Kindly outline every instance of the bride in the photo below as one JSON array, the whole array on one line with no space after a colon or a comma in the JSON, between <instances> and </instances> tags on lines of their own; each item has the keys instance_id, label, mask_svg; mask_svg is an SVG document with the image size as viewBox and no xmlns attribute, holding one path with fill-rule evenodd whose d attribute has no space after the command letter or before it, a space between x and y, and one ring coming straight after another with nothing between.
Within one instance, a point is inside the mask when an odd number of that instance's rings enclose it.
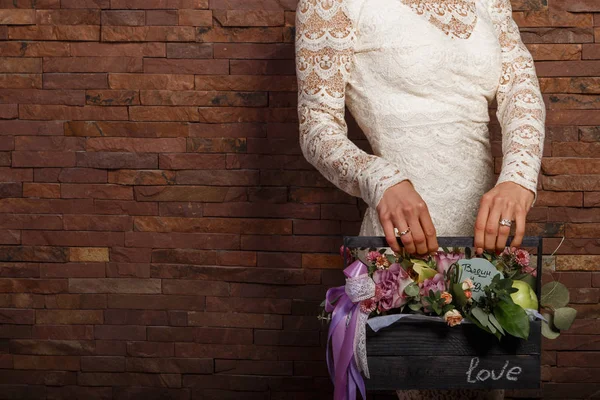
<instances>
[{"instance_id":1,"label":"bride","mask_svg":"<svg viewBox=\"0 0 600 400\"><path fill-rule=\"evenodd\" d=\"M296 12L295 50L298 91L299 141L304 156L320 173L341 190L363 199L368 204L358 235L386 237L388 245L395 251L400 251L400 241L409 253L424 254L438 250L437 236L474 236L476 251L505 249L513 222L516 230L510 246L519 247L525 232L526 215L535 203L544 141L546 112L532 56L521 40L519 29L513 18L510 0L299 0ZM398 390L399 399L503 399L503 390ZM496 180L488 127L490 106L494 106L501 131L502 162ZM374 151L370 155L349 140L345 116L346 105Z\"/></svg>"}]
</instances>

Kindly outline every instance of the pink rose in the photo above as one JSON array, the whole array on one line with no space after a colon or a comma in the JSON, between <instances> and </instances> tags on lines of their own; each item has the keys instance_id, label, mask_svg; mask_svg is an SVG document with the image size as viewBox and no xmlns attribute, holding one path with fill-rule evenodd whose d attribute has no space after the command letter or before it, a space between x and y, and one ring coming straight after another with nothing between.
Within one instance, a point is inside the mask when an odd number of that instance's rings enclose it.
<instances>
[{"instance_id":1,"label":"pink rose","mask_svg":"<svg viewBox=\"0 0 600 400\"><path fill-rule=\"evenodd\" d=\"M399 307L405 303L404 288L412 281L405 270L401 266L399 263L392 263L389 268L376 270L373 274L373 279L376 285L381 291L381 298L379 301L379 311L385 311Z\"/></svg>"},{"instance_id":2,"label":"pink rose","mask_svg":"<svg viewBox=\"0 0 600 400\"><path fill-rule=\"evenodd\" d=\"M442 274L447 271L451 264L452 264L460 259L464 258L464 253L446 253L442 251L438 251L435 255L435 259L437 267L438 272Z\"/></svg>"},{"instance_id":3,"label":"pink rose","mask_svg":"<svg viewBox=\"0 0 600 400\"><path fill-rule=\"evenodd\" d=\"M371 251L367 253L366 257L367 261L371 262L375 262L378 258L380 255L380 253L376 251Z\"/></svg>"},{"instance_id":4,"label":"pink rose","mask_svg":"<svg viewBox=\"0 0 600 400\"><path fill-rule=\"evenodd\" d=\"M515 256L517 263L523 267L528 267L530 259L529 254L526 250L520 249L519 249L515 252Z\"/></svg>"}]
</instances>

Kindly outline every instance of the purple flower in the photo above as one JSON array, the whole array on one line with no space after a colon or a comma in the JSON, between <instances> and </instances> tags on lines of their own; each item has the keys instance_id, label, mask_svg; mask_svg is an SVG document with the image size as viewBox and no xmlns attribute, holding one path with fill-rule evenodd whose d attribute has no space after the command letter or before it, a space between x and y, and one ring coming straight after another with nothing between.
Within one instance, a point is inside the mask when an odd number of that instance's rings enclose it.
<instances>
[{"instance_id":1,"label":"purple flower","mask_svg":"<svg viewBox=\"0 0 600 400\"><path fill-rule=\"evenodd\" d=\"M437 267L438 272L442 274L447 271L452 264L460 259L465 258L464 253L446 253L442 251L437 251L435 254L435 259Z\"/></svg>"},{"instance_id":2,"label":"purple flower","mask_svg":"<svg viewBox=\"0 0 600 400\"><path fill-rule=\"evenodd\" d=\"M389 268L377 270L373 273L373 279L377 287L379 287L381 291L381 298L379 302L379 311L385 311L399 307L407 301L404 294L404 290L407 285L412 282L407 272L403 269L399 263L392 263Z\"/></svg>"}]
</instances>

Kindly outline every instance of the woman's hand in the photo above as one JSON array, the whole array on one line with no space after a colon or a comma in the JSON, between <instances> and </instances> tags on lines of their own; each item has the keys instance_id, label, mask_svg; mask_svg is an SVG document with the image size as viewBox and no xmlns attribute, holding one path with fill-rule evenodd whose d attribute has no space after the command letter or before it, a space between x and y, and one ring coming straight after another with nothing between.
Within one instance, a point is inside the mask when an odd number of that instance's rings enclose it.
<instances>
[{"instance_id":1,"label":"woman's hand","mask_svg":"<svg viewBox=\"0 0 600 400\"><path fill-rule=\"evenodd\" d=\"M476 253L479 255L483 253L483 249L499 252L505 249L510 230L510 226L499 225L500 219L508 219L516 222L515 234L510 246L515 247L520 247L525 231L525 226L526 216L530 209L534 199L534 195L532 191L514 182L507 181L499 184L483 195L480 203L480 207L475 224L475 236L474 245L477 249Z\"/></svg>"},{"instance_id":2,"label":"woman's hand","mask_svg":"<svg viewBox=\"0 0 600 400\"><path fill-rule=\"evenodd\" d=\"M420 195L416 192L411 182L407 179L387 188L376 209L388 244L395 252L400 252L400 247L393 227L397 227L399 232L405 231L410 226L411 231L406 234L399 236L407 252L412 255L416 251L420 254L437 251L439 247L436 236L436 232L427 207Z\"/></svg>"}]
</instances>

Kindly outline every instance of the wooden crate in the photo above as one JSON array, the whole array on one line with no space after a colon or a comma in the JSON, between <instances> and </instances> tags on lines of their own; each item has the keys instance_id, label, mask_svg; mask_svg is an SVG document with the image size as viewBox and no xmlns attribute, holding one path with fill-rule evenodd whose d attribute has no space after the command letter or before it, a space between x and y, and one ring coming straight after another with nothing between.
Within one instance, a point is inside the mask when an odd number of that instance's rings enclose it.
<instances>
[{"instance_id":1,"label":"wooden crate","mask_svg":"<svg viewBox=\"0 0 600 400\"><path fill-rule=\"evenodd\" d=\"M541 320L530 322L530 335L528 340L508 336L499 341L495 336L484 331L470 322L451 327L440 321L409 321L401 321L375 332L367 326L367 354L370 379L364 379L367 390L418 389L452 389L456 388L487 389L493 388L514 389L539 389L541 368ZM526 236L521 246L537 256L537 276L536 293L540 298L542 267L542 236ZM349 248L364 247L389 247L384 237L344 236L344 246ZM473 237L438 237L439 246L454 247L473 247ZM537 248L537 252L530 251L531 246Z\"/></svg>"}]
</instances>

